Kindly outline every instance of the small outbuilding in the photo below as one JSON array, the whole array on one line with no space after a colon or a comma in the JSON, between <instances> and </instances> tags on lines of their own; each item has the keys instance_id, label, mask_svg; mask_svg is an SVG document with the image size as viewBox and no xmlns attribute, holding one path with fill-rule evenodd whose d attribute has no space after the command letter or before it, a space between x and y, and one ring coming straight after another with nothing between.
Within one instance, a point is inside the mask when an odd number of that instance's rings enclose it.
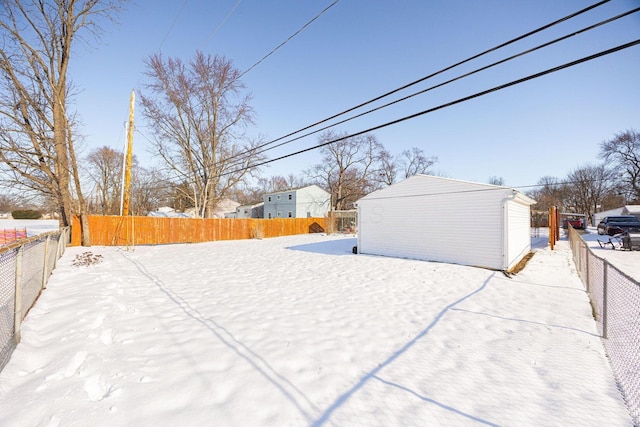
<instances>
[{"instance_id":1,"label":"small outbuilding","mask_svg":"<svg viewBox=\"0 0 640 427\"><path fill-rule=\"evenodd\" d=\"M424 175L416 175L406 180L369 194L358 201L358 253L418 259L481 267L498 270L509 271L531 251L530 208L536 202L513 188Z\"/></svg>"}]
</instances>

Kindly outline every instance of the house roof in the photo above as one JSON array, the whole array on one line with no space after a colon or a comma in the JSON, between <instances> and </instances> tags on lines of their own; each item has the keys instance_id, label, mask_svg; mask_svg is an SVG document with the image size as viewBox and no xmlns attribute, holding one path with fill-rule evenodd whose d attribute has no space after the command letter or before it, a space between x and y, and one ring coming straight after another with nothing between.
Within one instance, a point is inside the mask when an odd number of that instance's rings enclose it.
<instances>
[{"instance_id":1,"label":"house roof","mask_svg":"<svg viewBox=\"0 0 640 427\"><path fill-rule=\"evenodd\" d=\"M626 205L621 207L604 211L594 213L599 217L611 216L625 214L636 215L640 215L640 205Z\"/></svg>"},{"instance_id":2,"label":"house roof","mask_svg":"<svg viewBox=\"0 0 640 427\"><path fill-rule=\"evenodd\" d=\"M425 187L424 192L419 195L436 195L440 193L431 193L427 187L428 183L448 183L454 185L459 185L461 189L460 192L489 191L496 190L513 192L514 198L526 204L533 205L536 201L513 188L509 187L461 180L421 174L417 174L405 180L369 194L359 200L366 200L387 197L385 196L393 197L390 193L394 193L394 188L409 181L423 181ZM450 191L445 194L451 194ZM419 194L410 194L414 196Z\"/></svg>"},{"instance_id":3,"label":"house roof","mask_svg":"<svg viewBox=\"0 0 640 427\"><path fill-rule=\"evenodd\" d=\"M237 206L236 209L254 208L259 207L264 205L264 202L260 202L258 203L250 204Z\"/></svg>"},{"instance_id":4,"label":"house roof","mask_svg":"<svg viewBox=\"0 0 640 427\"><path fill-rule=\"evenodd\" d=\"M293 188L285 190L274 192L269 192L264 194L267 195L274 195L292 192L295 192L304 189L311 188L315 187L328 195L329 193L327 192L317 185L313 184L313 185L306 186Z\"/></svg>"},{"instance_id":5,"label":"house roof","mask_svg":"<svg viewBox=\"0 0 640 427\"><path fill-rule=\"evenodd\" d=\"M625 205L623 211L625 211L629 213L629 214L636 215L640 215L640 205Z\"/></svg>"}]
</instances>

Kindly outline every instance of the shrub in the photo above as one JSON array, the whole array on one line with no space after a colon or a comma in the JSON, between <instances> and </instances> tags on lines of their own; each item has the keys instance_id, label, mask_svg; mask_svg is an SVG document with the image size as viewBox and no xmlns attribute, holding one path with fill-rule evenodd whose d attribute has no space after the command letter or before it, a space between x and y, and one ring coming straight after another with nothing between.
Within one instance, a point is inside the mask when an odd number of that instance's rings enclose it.
<instances>
[{"instance_id":1,"label":"shrub","mask_svg":"<svg viewBox=\"0 0 640 427\"><path fill-rule=\"evenodd\" d=\"M77 267L84 266L89 267L89 266L101 263L103 260L103 256L99 254L94 254L90 252L85 252L81 254L77 254L72 264L73 266Z\"/></svg>"},{"instance_id":2,"label":"shrub","mask_svg":"<svg viewBox=\"0 0 640 427\"><path fill-rule=\"evenodd\" d=\"M39 219L43 216L42 215L39 211L33 210L14 210L16 211L12 211L12 217L15 219Z\"/></svg>"}]
</instances>

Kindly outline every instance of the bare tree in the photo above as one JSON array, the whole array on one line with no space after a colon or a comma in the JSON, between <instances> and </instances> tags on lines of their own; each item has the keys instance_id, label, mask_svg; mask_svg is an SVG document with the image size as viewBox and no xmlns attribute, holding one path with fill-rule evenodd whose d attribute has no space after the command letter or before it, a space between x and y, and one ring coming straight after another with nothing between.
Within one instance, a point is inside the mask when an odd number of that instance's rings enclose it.
<instances>
[{"instance_id":1,"label":"bare tree","mask_svg":"<svg viewBox=\"0 0 640 427\"><path fill-rule=\"evenodd\" d=\"M557 178L549 176L544 176L538 180L537 188L528 192L529 196L536 200L536 210L547 210L553 206L563 209L567 197L565 189L566 185Z\"/></svg>"},{"instance_id":2,"label":"bare tree","mask_svg":"<svg viewBox=\"0 0 640 427\"><path fill-rule=\"evenodd\" d=\"M95 210L102 215L115 215L119 213L122 179L123 157L122 153L114 150L106 145L90 152L86 159L87 172L94 186Z\"/></svg>"},{"instance_id":3,"label":"bare tree","mask_svg":"<svg viewBox=\"0 0 640 427\"><path fill-rule=\"evenodd\" d=\"M330 130L320 135L320 142L336 141L321 148L322 158L320 163L310 168L306 173L309 178L323 187L331 194L333 209L340 210L351 208L357 199L369 193L379 181L378 173L379 173L378 163L384 150L382 145L373 134L368 134L352 137L345 134L336 134Z\"/></svg>"},{"instance_id":4,"label":"bare tree","mask_svg":"<svg viewBox=\"0 0 640 427\"><path fill-rule=\"evenodd\" d=\"M75 153L73 127L74 118L69 108L69 97L70 85L67 75L73 52L74 41L84 33L99 35L97 21L102 18L108 18L120 8L120 0L4 0L0 9L0 159L11 171L3 177L25 191L34 191L46 197L52 197L57 201L61 225L70 225L72 214L85 209ZM83 237L83 244L89 242L86 233Z\"/></svg>"},{"instance_id":5,"label":"bare tree","mask_svg":"<svg viewBox=\"0 0 640 427\"><path fill-rule=\"evenodd\" d=\"M505 185L505 181L504 178L497 176L491 176L489 179L488 183L492 185L503 186Z\"/></svg>"},{"instance_id":6,"label":"bare tree","mask_svg":"<svg viewBox=\"0 0 640 427\"><path fill-rule=\"evenodd\" d=\"M379 169L376 175L377 181L384 185L389 186L395 183L397 179L399 172L399 167L398 157L394 156L387 150L383 148L379 155Z\"/></svg>"},{"instance_id":7,"label":"bare tree","mask_svg":"<svg viewBox=\"0 0 640 427\"><path fill-rule=\"evenodd\" d=\"M392 156L386 149L382 150L378 158L379 168L377 175L379 181L387 186L395 183L399 179L405 179L418 174L427 174L431 173L431 167L439 160L434 156L430 157L426 156L423 150L414 146L409 150L405 150L397 156Z\"/></svg>"},{"instance_id":8,"label":"bare tree","mask_svg":"<svg viewBox=\"0 0 640 427\"><path fill-rule=\"evenodd\" d=\"M180 180L190 184L183 195L191 198L199 216L206 217L211 216L217 203L255 170L250 167L265 157L257 151L258 142L247 141L242 132L252 121L252 110L249 104L250 96L241 94L245 87L240 80L240 72L225 58L197 52L189 64L173 58L165 59L160 55L152 56L146 60L149 94L141 96L144 115L151 121L154 133L153 144L156 151L169 168Z\"/></svg>"},{"instance_id":9,"label":"bare tree","mask_svg":"<svg viewBox=\"0 0 640 427\"><path fill-rule=\"evenodd\" d=\"M167 185L167 181L163 174L157 169L149 169L137 166L137 162L134 162L134 169L133 178L131 184L131 210L133 215L146 215L160 207L169 205L171 191L172 187Z\"/></svg>"},{"instance_id":10,"label":"bare tree","mask_svg":"<svg viewBox=\"0 0 640 427\"><path fill-rule=\"evenodd\" d=\"M605 197L611 193L615 187L614 179L614 173L603 165L585 165L575 169L568 174L566 187L567 199L565 208L573 209L573 212L586 214L590 218L591 218Z\"/></svg>"},{"instance_id":11,"label":"bare tree","mask_svg":"<svg viewBox=\"0 0 640 427\"><path fill-rule=\"evenodd\" d=\"M399 160L403 173L405 179L418 174L426 174L430 173L431 167L438 162L438 158L434 156L429 157L425 155L424 150L414 147L409 150L406 150L401 153Z\"/></svg>"},{"instance_id":12,"label":"bare tree","mask_svg":"<svg viewBox=\"0 0 640 427\"><path fill-rule=\"evenodd\" d=\"M608 141L601 142L599 156L606 161L617 170L620 178L625 187L626 198L631 200L640 201L640 133L632 129L621 133L616 134L614 138Z\"/></svg>"},{"instance_id":13,"label":"bare tree","mask_svg":"<svg viewBox=\"0 0 640 427\"><path fill-rule=\"evenodd\" d=\"M4 213L9 212L17 208L22 206L18 198L14 195L4 194L0 194L0 213Z\"/></svg>"}]
</instances>

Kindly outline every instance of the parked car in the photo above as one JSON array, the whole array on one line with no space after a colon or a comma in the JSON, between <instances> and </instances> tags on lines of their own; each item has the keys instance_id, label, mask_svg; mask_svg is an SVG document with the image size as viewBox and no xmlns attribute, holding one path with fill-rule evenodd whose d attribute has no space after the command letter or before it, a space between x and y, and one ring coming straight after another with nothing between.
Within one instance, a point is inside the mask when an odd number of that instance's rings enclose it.
<instances>
[{"instance_id":1,"label":"parked car","mask_svg":"<svg viewBox=\"0 0 640 427\"><path fill-rule=\"evenodd\" d=\"M568 218L570 219L564 219L562 223L562 228L567 229L569 224L575 229L583 229L585 228L584 221L581 219L574 219Z\"/></svg>"},{"instance_id":2,"label":"parked car","mask_svg":"<svg viewBox=\"0 0 640 427\"><path fill-rule=\"evenodd\" d=\"M602 235L607 234L611 236L622 233L626 231L640 231L640 221L637 217L630 215L623 216L610 216L603 218L597 226L598 234Z\"/></svg>"}]
</instances>

